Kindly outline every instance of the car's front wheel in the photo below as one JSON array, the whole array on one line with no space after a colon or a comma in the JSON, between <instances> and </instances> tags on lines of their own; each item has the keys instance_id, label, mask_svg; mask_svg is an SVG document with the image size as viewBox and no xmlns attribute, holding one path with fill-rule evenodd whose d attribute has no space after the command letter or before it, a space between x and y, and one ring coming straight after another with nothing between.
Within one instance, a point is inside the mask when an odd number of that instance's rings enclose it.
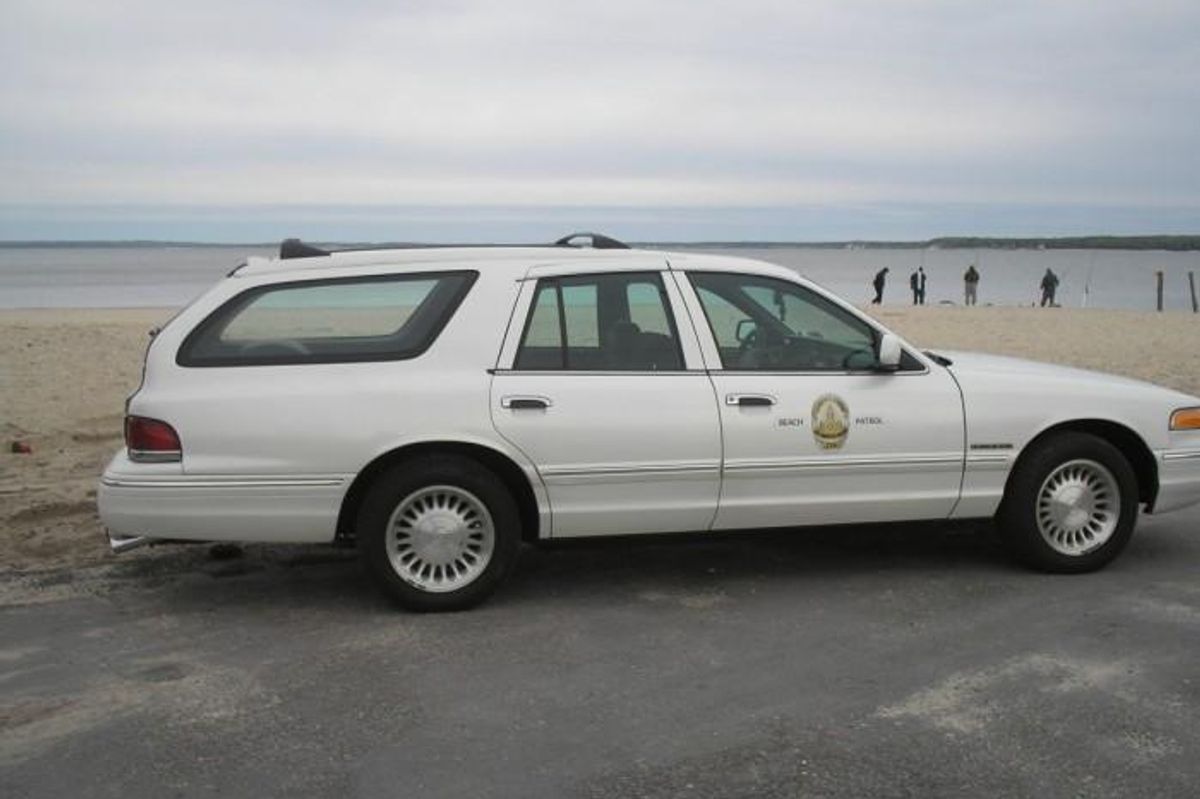
<instances>
[{"instance_id":1,"label":"car's front wheel","mask_svg":"<svg viewBox=\"0 0 1200 799\"><path fill-rule=\"evenodd\" d=\"M519 512L503 481L477 462L456 456L434 455L407 460L383 472L369 488L358 514L357 541L366 569L385 592L408 609L422 611L464 610L486 599L507 575L518 554L521 536Z\"/></svg>"},{"instance_id":2,"label":"car's front wheel","mask_svg":"<svg viewBox=\"0 0 1200 799\"><path fill-rule=\"evenodd\" d=\"M997 517L1003 541L1018 559L1034 568L1048 572L1075 573L1097 570L1113 560L1126 546L1134 530L1138 511L1137 477L1121 452L1106 440L1086 433L1064 432L1035 443L1018 464L1010 480Z\"/></svg>"}]
</instances>

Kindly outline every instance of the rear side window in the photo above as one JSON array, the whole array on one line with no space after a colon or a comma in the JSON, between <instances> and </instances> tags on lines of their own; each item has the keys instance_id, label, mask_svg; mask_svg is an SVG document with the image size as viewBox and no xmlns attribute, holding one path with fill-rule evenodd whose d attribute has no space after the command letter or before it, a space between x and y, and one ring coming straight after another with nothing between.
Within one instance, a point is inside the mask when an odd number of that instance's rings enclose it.
<instances>
[{"instance_id":1,"label":"rear side window","mask_svg":"<svg viewBox=\"0 0 1200 799\"><path fill-rule=\"evenodd\" d=\"M244 292L217 309L186 338L177 357L178 364L187 367L268 365L395 360L415 357L427 349L450 318L476 278L476 272L395 275L294 282L264 286Z\"/></svg>"},{"instance_id":2,"label":"rear side window","mask_svg":"<svg viewBox=\"0 0 1200 799\"><path fill-rule=\"evenodd\" d=\"M633 371L682 370L684 364L669 303L659 275L652 273L617 273L544 279L539 281L514 367L519 370Z\"/></svg>"}]
</instances>

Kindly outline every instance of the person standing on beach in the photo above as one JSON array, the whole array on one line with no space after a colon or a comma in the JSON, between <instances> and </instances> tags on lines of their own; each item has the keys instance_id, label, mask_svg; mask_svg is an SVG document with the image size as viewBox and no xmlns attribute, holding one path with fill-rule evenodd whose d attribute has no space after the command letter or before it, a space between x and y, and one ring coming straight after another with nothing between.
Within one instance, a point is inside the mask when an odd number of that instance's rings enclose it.
<instances>
[{"instance_id":1,"label":"person standing on beach","mask_svg":"<svg viewBox=\"0 0 1200 799\"><path fill-rule=\"evenodd\" d=\"M917 304L924 305L926 297L926 274L922 265L918 270L917 277L918 277L916 290L917 294Z\"/></svg>"},{"instance_id":2,"label":"person standing on beach","mask_svg":"<svg viewBox=\"0 0 1200 799\"><path fill-rule=\"evenodd\" d=\"M876 273L873 281L873 285L875 292L875 296L871 304L881 304L886 281L886 276L890 269L886 267Z\"/></svg>"},{"instance_id":3,"label":"person standing on beach","mask_svg":"<svg viewBox=\"0 0 1200 799\"><path fill-rule=\"evenodd\" d=\"M1040 284L1042 293L1041 300L1041 307L1045 307L1049 304L1052 308L1056 305L1055 298L1057 287L1059 283L1059 279L1051 269L1047 268L1046 272L1042 279Z\"/></svg>"},{"instance_id":4,"label":"person standing on beach","mask_svg":"<svg viewBox=\"0 0 1200 799\"><path fill-rule=\"evenodd\" d=\"M913 306L920 304L919 276L917 270L910 274L910 286L913 297Z\"/></svg>"},{"instance_id":5,"label":"person standing on beach","mask_svg":"<svg viewBox=\"0 0 1200 799\"><path fill-rule=\"evenodd\" d=\"M972 306L977 304L977 289L980 279L980 275L973 262L964 274L965 305Z\"/></svg>"}]
</instances>

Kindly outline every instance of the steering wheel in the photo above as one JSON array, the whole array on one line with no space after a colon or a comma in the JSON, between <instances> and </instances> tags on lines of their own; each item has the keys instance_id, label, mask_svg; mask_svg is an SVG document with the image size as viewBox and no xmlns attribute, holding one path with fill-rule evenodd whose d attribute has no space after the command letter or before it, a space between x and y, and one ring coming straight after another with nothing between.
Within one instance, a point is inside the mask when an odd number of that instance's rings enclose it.
<instances>
[{"instance_id":1,"label":"steering wheel","mask_svg":"<svg viewBox=\"0 0 1200 799\"><path fill-rule=\"evenodd\" d=\"M819 366L822 359L820 349L814 345L812 341L803 335L788 336L785 342L786 354L786 361L795 368L810 368L814 366Z\"/></svg>"},{"instance_id":2,"label":"steering wheel","mask_svg":"<svg viewBox=\"0 0 1200 799\"><path fill-rule=\"evenodd\" d=\"M798 342L802 340L767 327L761 327L756 329L741 342L739 349L739 362L744 366L755 368L783 368L793 360L791 352Z\"/></svg>"}]
</instances>

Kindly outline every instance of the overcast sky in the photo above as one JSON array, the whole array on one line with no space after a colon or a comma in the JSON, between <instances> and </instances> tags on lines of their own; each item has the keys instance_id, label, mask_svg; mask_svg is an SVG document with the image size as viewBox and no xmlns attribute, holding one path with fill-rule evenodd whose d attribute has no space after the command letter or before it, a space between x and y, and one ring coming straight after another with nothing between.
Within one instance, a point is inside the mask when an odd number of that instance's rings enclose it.
<instances>
[{"instance_id":1,"label":"overcast sky","mask_svg":"<svg viewBox=\"0 0 1200 799\"><path fill-rule=\"evenodd\" d=\"M152 1L5 0L0 43L0 238L161 238L242 241L301 235L315 239L543 239L579 226L640 240L919 238L942 234L1200 233L1200 2L852 0L770 2L509 0L505 2L253 0Z\"/></svg>"}]
</instances>

